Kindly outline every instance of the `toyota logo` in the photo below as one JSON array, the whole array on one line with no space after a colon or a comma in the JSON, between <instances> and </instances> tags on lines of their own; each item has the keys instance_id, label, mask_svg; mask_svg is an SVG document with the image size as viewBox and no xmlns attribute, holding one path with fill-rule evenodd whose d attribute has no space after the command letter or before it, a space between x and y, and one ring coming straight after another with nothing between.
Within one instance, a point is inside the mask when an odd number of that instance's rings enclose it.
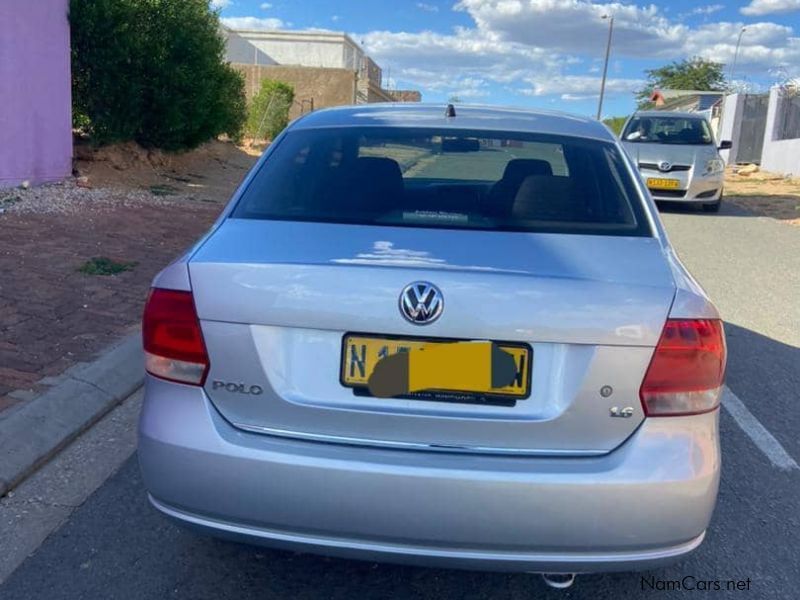
<instances>
[{"instance_id":1,"label":"toyota logo","mask_svg":"<svg viewBox=\"0 0 800 600\"><path fill-rule=\"evenodd\" d=\"M434 322L441 316L444 306L443 295L437 287L429 282L417 281L408 285L402 290L399 300L399 309L405 319L415 325L425 325Z\"/></svg>"},{"instance_id":2,"label":"toyota logo","mask_svg":"<svg viewBox=\"0 0 800 600\"><path fill-rule=\"evenodd\" d=\"M671 162L666 161L662 161L658 163L658 169L663 172L667 172L671 170L672 166Z\"/></svg>"}]
</instances>

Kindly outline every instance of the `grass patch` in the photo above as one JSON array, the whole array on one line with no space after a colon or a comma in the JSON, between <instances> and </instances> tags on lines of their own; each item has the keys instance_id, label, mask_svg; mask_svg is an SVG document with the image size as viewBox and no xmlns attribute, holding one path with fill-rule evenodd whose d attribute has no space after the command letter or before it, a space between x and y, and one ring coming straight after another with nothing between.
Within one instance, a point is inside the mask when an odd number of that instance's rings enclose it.
<instances>
[{"instance_id":1,"label":"grass patch","mask_svg":"<svg viewBox=\"0 0 800 600\"><path fill-rule=\"evenodd\" d=\"M175 187L170 185L164 184L157 184L149 187L150 193L156 196L168 196L177 194L179 190Z\"/></svg>"},{"instance_id":2,"label":"grass patch","mask_svg":"<svg viewBox=\"0 0 800 600\"><path fill-rule=\"evenodd\" d=\"M94 257L84 263L77 271L89 275L98 275L102 276L115 275L123 272L132 270L139 263L135 262L117 261L104 257Z\"/></svg>"}]
</instances>

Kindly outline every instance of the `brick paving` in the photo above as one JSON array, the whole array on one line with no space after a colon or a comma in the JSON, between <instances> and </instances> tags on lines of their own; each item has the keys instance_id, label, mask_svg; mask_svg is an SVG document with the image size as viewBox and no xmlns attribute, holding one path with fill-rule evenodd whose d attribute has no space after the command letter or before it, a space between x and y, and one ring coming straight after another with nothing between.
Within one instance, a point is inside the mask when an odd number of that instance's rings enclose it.
<instances>
[{"instance_id":1,"label":"brick paving","mask_svg":"<svg viewBox=\"0 0 800 600\"><path fill-rule=\"evenodd\" d=\"M0 411L25 400L19 390L41 391L43 385L38 383L43 377L56 376L75 363L88 360L138 323L151 279L159 270L191 244L209 227L222 207L220 203L201 202L185 198L163 199L146 194L131 202L72 202L69 210L31 212L8 210L0 214ZM88 275L77 271L82 264L93 257L106 257L120 261L134 261L138 263L132 270L111 276ZM92 190L94 199L103 190Z\"/></svg>"}]
</instances>

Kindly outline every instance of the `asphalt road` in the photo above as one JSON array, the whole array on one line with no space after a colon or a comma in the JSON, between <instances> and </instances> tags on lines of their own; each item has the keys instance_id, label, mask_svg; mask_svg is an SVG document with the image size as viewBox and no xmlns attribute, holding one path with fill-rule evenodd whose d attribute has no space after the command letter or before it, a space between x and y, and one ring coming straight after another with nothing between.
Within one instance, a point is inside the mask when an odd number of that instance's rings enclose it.
<instances>
[{"instance_id":1,"label":"asphalt road","mask_svg":"<svg viewBox=\"0 0 800 600\"><path fill-rule=\"evenodd\" d=\"M1 600L100 598L108 599L177 598L260 598L600 598L683 597L689 591L655 592L675 579L702 590L704 581L719 582L723 590L710 593L714 597L800 598L800 469L778 469L727 409L721 412L724 463L719 501L705 544L685 561L672 567L642 574L629 573L580 577L572 588L564 593L546 588L539 577L525 574L494 574L380 565L271 551L193 536L169 524L147 505L134 456L109 478L0 586ZM667 210L662 216L682 258L716 301L728 326L730 389L794 461L800 461L798 402L800 385L800 230L765 218L757 218L726 206L719 215ZM748 589L726 592L728 580Z\"/></svg>"}]
</instances>

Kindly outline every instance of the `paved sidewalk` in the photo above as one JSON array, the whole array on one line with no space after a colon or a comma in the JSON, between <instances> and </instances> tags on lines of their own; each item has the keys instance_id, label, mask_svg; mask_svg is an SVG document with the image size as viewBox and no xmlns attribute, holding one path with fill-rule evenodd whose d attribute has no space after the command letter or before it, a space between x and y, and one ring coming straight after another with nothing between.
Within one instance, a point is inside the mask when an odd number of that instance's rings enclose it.
<instances>
[{"instance_id":1,"label":"paved sidewalk","mask_svg":"<svg viewBox=\"0 0 800 600\"><path fill-rule=\"evenodd\" d=\"M111 475L132 455L136 447L136 424L143 394L140 388L44 466L6 496L0 497L0 538L3 542L3 550L0 554L0 583L5 579L54 531Z\"/></svg>"},{"instance_id":2,"label":"paved sidewalk","mask_svg":"<svg viewBox=\"0 0 800 600\"><path fill-rule=\"evenodd\" d=\"M14 197L5 190L6 208L0 215L0 338L0 412L25 401L45 389L49 380L44 378L57 376L75 363L87 361L138 323L151 279L158 271L202 234L214 220L222 206L221 202L197 201L181 195L161 197L144 190L80 189L69 179L63 185L18 192ZM131 270L110 276L84 274L77 269L92 257L105 257L118 261L136 264Z\"/></svg>"}]
</instances>

